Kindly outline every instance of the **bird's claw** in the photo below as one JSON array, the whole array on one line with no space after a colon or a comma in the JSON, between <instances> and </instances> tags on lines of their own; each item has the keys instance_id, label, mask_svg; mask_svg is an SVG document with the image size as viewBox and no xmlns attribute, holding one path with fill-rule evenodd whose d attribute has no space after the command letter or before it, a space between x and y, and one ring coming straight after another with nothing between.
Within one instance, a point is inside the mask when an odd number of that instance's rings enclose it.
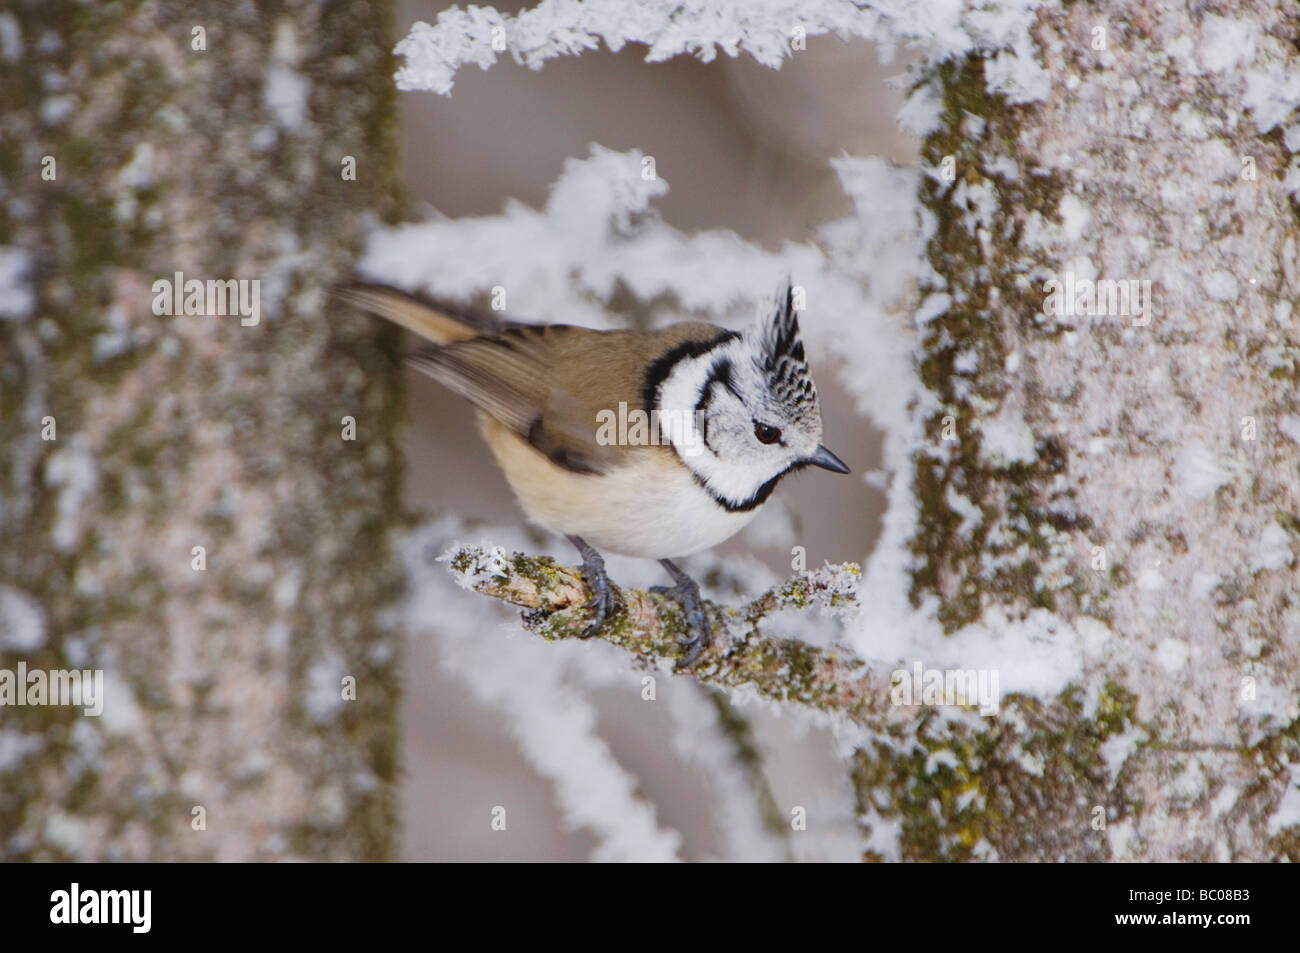
<instances>
[{"instance_id":1,"label":"bird's claw","mask_svg":"<svg viewBox=\"0 0 1300 953\"><path fill-rule=\"evenodd\" d=\"M583 573L593 594L592 598L584 604L584 609L593 610L594 616L591 625L582 633L581 638L590 638L600 632L608 616L614 612L617 605L617 596L602 567L597 571L584 564Z\"/></svg>"},{"instance_id":2,"label":"bird's claw","mask_svg":"<svg viewBox=\"0 0 1300 953\"><path fill-rule=\"evenodd\" d=\"M681 671L691 667L712 643L712 630L707 617L697 584L687 578L681 578L675 586L652 586L651 591L672 599L682 608L687 626L687 635L679 640L679 644L687 650L686 655L677 663L676 670Z\"/></svg>"},{"instance_id":3,"label":"bird's claw","mask_svg":"<svg viewBox=\"0 0 1300 953\"><path fill-rule=\"evenodd\" d=\"M608 616L615 610L617 603L617 596L605 570L604 560L598 552L578 536L568 536L569 540L579 551L582 556L581 572L586 583L593 596L583 607L594 612L593 621L580 637L584 639L592 637L600 632Z\"/></svg>"}]
</instances>

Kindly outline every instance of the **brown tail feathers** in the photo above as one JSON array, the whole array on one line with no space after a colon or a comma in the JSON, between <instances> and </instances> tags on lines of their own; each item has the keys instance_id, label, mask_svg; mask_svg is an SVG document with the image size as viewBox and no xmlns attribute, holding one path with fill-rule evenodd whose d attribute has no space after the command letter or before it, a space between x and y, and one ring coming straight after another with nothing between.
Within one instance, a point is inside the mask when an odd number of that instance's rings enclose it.
<instances>
[{"instance_id":1,"label":"brown tail feathers","mask_svg":"<svg viewBox=\"0 0 1300 953\"><path fill-rule=\"evenodd\" d=\"M336 297L362 310L380 316L397 324L432 343L442 345L499 332L508 327L504 322L448 304L424 299L388 286L368 283L355 283L336 287L332 292Z\"/></svg>"}]
</instances>

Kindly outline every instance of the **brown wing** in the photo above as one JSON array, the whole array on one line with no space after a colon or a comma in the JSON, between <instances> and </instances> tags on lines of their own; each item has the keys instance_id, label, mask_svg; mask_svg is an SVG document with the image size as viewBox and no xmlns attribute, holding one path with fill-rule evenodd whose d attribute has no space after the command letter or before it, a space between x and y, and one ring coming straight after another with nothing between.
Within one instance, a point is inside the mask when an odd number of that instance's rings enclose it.
<instances>
[{"instance_id":1,"label":"brown wing","mask_svg":"<svg viewBox=\"0 0 1300 953\"><path fill-rule=\"evenodd\" d=\"M423 350L412 358L412 363L514 431L558 465L577 472L603 473L625 458L622 449L597 442L598 414L605 409L619 415L621 402L628 412L644 408L643 391L648 371L658 359L684 344L711 342L729 333L713 325L690 323L652 332L600 331L565 325L515 327L505 332Z\"/></svg>"}]
</instances>

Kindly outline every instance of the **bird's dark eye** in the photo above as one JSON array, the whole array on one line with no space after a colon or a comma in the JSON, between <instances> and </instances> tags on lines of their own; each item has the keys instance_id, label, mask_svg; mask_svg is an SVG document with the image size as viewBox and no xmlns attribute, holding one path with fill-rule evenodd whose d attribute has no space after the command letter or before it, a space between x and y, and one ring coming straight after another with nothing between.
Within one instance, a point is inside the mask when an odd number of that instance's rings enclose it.
<instances>
[{"instance_id":1,"label":"bird's dark eye","mask_svg":"<svg viewBox=\"0 0 1300 953\"><path fill-rule=\"evenodd\" d=\"M777 428L763 423L755 422L755 435L760 442L767 445L777 443L781 438L781 431Z\"/></svg>"}]
</instances>

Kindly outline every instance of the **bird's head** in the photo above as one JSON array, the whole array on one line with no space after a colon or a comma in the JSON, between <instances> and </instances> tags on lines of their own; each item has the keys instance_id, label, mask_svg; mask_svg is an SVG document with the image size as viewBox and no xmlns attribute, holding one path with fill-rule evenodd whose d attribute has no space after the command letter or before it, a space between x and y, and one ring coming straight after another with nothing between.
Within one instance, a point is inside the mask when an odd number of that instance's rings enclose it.
<instances>
[{"instance_id":1,"label":"bird's head","mask_svg":"<svg viewBox=\"0 0 1300 953\"><path fill-rule=\"evenodd\" d=\"M817 392L806 359L793 304L793 290L788 281L779 289L774 310L743 334L697 359L692 382L696 395L696 417L704 422L699 451L684 459L699 481L723 506L748 510L764 502L782 476L802 467L815 466L845 474L850 469L821 444L823 428Z\"/></svg>"}]
</instances>

